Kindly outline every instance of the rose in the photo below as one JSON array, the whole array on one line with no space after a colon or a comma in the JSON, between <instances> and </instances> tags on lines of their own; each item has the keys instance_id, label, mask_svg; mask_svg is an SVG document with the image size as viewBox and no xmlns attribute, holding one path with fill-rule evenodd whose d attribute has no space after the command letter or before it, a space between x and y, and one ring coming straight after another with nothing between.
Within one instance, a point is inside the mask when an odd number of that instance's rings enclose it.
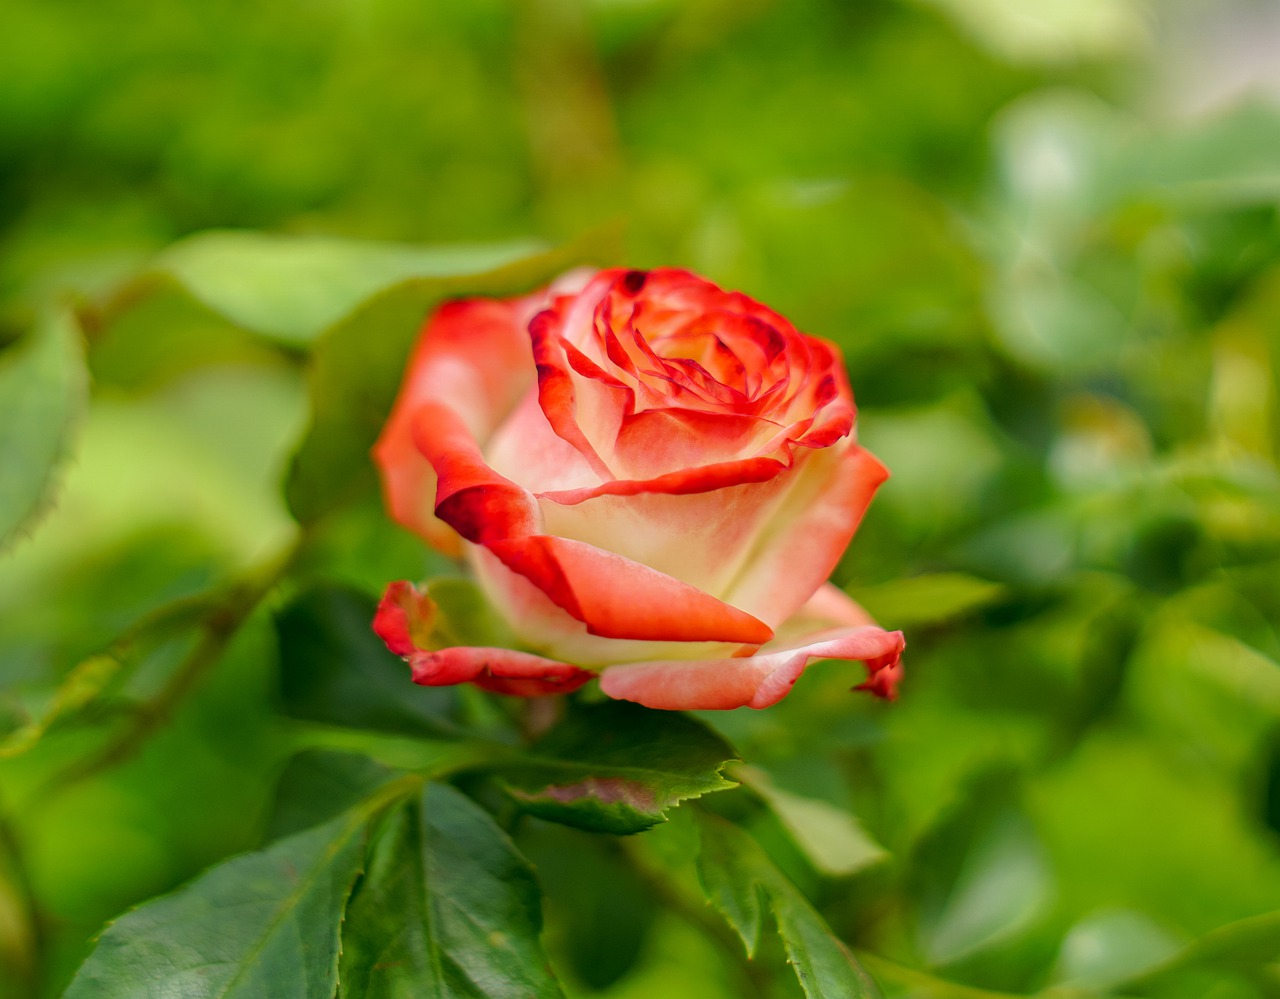
<instances>
[{"instance_id":1,"label":"rose","mask_svg":"<svg viewBox=\"0 0 1280 999\"><path fill-rule=\"evenodd\" d=\"M759 303L680 270L614 271L571 277L537 294L512 300L470 300L447 303L427 322L375 454L392 516L445 553L465 555L485 595L513 630L523 648L437 647L431 598L406 582L390 584L374 624L393 652L408 659L418 684L473 683L522 696L570 690L596 675L607 695L669 709L764 707L781 699L813 659L863 660L870 672L862 687L891 698L900 672L901 633L884 631L827 579L887 471L853 440L854 404L841 358L834 344L797 332L790 322Z\"/></svg>"}]
</instances>

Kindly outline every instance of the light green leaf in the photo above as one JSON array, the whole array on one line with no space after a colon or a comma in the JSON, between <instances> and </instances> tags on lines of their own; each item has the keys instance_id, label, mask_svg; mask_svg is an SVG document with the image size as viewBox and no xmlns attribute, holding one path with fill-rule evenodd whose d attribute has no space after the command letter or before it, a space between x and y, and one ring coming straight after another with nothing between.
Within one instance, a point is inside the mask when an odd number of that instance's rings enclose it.
<instances>
[{"instance_id":1,"label":"light green leaf","mask_svg":"<svg viewBox=\"0 0 1280 999\"><path fill-rule=\"evenodd\" d=\"M526 754L501 766L505 790L526 810L542 818L595 831L622 834L639 832L665 820L665 811L685 800L737 786L722 776L723 766L737 755L726 742L701 723L680 713L655 711L624 702L609 702L592 706L580 706Z\"/></svg>"},{"instance_id":2,"label":"light green leaf","mask_svg":"<svg viewBox=\"0 0 1280 999\"><path fill-rule=\"evenodd\" d=\"M308 523L360 496L377 494L369 451L386 419L412 347L429 312L446 298L477 295L508 296L533 290L569 268L604 255L590 243L603 238L598 235L581 244L516 261L494 259L470 272L451 271L416 275L386 287L359 303L357 308L325 333L315 346L309 380L314 421L290 469L285 491L289 507L300 520Z\"/></svg>"},{"instance_id":3,"label":"light green leaf","mask_svg":"<svg viewBox=\"0 0 1280 999\"><path fill-rule=\"evenodd\" d=\"M444 278L487 272L538 251L538 244L528 241L491 245L436 247L348 240L317 236L287 236L248 231L221 230L201 233L180 241L162 252L143 279L167 278L174 281L199 302L236 325L288 345L305 345L373 294L393 284L413 278Z\"/></svg>"},{"instance_id":4,"label":"light green leaf","mask_svg":"<svg viewBox=\"0 0 1280 999\"><path fill-rule=\"evenodd\" d=\"M532 868L485 812L454 788L430 783L420 796L390 812L371 849L368 872L353 897L342 937L341 996L353 999L553 999L562 995L539 940L542 923L540 893Z\"/></svg>"},{"instance_id":5,"label":"light green leaf","mask_svg":"<svg viewBox=\"0 0 1280 999\"><path fill-rule=\"evenodd\" d=\"M47 507L57 467L68 452L73 430L86 400L87 381L78 325L68 311L49 313L22 341L0 354L0 551L22 530L28 528Z\"/></svg>"},{"instance_id":6,"label":"light green leaf","mask_svg":"<svg viewBox=\"0 0 1280 999\"><path fill-rule=\"evenodd\" d=\"M174 893L145 904L111 923L65 993L67 999L214 999L260 999L264 996L330 999L337 985L339 932L346 903L363 863L368 814L360 811L280 841L265 850L236 857L216 867Z\"/></svg>"},{"instance_id":7,"label":"light green leaf","mask_svg":"<svg viewBox=\"0 0 1280 999\"><path fill-rule=\"evenodd\" d=\"M1082 987L1107 989L1123 981L1133 979L1168 960L1179 949L1176 940L1144 914L1130 910L1106 910L1091 915L1073 926L1064 939L1056 967L1055 980Z\"/></svg>"},{"instance_id":8,"label":"light green leaf","mask_svg":"<svg viewBox=\"0 0 1280 999\"><path fill-rule=\"evenodd\" d=\"M888 853L867 834L853 815L822 800L797 795L776 786L765 772L754 767L736 766L729 773L759 795L774 813L791 838L818 872L833 877L847 876L888 858Z\"/></svg>"},{"instance_id":9,"label":"light green leaf","mask_svg":"<svg viewBox=\"0 0 1280 999\"><path fill-rule=\"evenodd\" d=\"M808 999L871 999L880 995L878 988L841 941L832 934L822 918L793 883L773 863L764 852L743 830L718 817L701 815L702 848L697 863L699 876L707 897L742 938L749 956L754 953L763 922L761 898L766 901L775 918L788 958Z\"/></svg>"},{"instance_id":10,"label":"light green leaf","mask_svg":"<svg viewBox=\"0 0 1280 999\"><path fill-rule=\"evenodd\" d=\"M858 601L875 619L893 627L914 627L944 623L974 612L1001 599L1007 592L1002 585L960 573L938 573L895 580L875 586L859 588L854 595Z\"/></svg>"},{"instance_id":11,"label":"light green leaf","mask_svg":"<svg viewBox=\"0 0 1280 999\"><path fill-rule=\"evenodd\" d=\"M1144 992L1165 983L1179 983L1192 969L1258 971L1274 965L1280 952L1280 910L1233 922L1213 930L1188 945L1165 962L1152 969L1124 980L1117 987Z\"/></svg>"},{"instance_id":12,"label":"light green leaf","mask_svg":"<svg viewBox=\"0 0 1280 999\"><path fill-rule=\"evenodd\" d=\"M931 964L948 964L1003 941L1025 929L1043 910L1050 896L1052 876L1045 853L1027 816L1009 795L1003 774L992 772L961 808L933 829L916 862L922 905L920 928L923 948Z\"/></svg>"}]
</instances>

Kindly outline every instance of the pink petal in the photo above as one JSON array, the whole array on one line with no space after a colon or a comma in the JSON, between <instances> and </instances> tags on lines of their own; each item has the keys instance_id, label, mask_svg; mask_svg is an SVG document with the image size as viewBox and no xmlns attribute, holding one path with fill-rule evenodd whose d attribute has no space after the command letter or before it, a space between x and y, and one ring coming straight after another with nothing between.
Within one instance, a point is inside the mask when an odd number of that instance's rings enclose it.
<instances>
[{"instance_id":1,"label":"pink petal","mask_svg":"<svg viewBox=\"0 0 1280 999\"><path fill-rule=\"evenodd\" d=\"M591 634L610 638L693 642L704 641L759 644L773 637L772 629L754 617L689 584L650 567L583 542L542 534L487 542L485 546L510 569L535 583L554 603L585 624Z\"/></svg>"},{"instance_id":2,"label":"pink petal","mask_svg":"<svg viewBox=\"0 0 1280 999\"><path fill-rule=\"evenodd\" d=\"M823 632L810 637L809 642L792 648L758 652L751 656L718 660L688 661L671 660L621 665L608 668L601 674L601 690L612 698L634 701L651 708L675 710L715 710L742 707L765 708L781 700L812 661L822 659L860 660L867 665L870 679L859 687L890 699L895 695L894 686L901 673L900 656L905 644L901 632L888 632L870 625Z\"/></svg>"}]
</instances>

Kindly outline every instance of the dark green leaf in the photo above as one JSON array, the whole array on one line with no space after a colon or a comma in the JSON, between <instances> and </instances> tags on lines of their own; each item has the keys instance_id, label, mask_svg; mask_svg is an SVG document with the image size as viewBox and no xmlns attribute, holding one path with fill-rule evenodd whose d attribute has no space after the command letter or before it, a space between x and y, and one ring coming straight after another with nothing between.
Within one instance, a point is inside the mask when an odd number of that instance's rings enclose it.
<instances>
[{"instance_id":1,"label":"dark green leaf","mask_svg":"<svg viewBox=\"0 0 1280 999\"><path fill-rule=\"evenodd\" d=\"M73 428L85 401L87 385L79 328L69 313L62 311L49 314L23 340L0 355L0 549L8 545L18 531L29 527L48 505L49 495L59 462L67 453Z\"/></svg>"},{"instance_id":2,"label":"dark green leaf","mask_svg":"<svg viewBox=\"0 0 1280 999\"><path fill-rule=\"evenodd\" d=\"M653 878L671 876L671 871L640 871L619 839L534 820L518 823L515 834L519 848L534 865L543 889L547 925L555 928L556 953L559 964L576 981L595 991L605 990L629 973L643 958L662 912L662 902L654 888Z\"/></svg>"},{"instance_id":3,"label":"dark green leaf","mask_svg":"<svg viewBox=\"0 0 1280 999\"><path fill-rule=\"evenodd\" d=\"M314 421L290 469L285 491L291 511L303 522L310 522L363 493L374 493L376 486L368 453L386 419L411 348L429 311L446 298L470 295L511 295L535 289L569 268L601 255L586 244L537 255L502 267L497 259L463 277L457 272L415 276L377 292L324 335L316 345L309 379Z\"/></svg>"},{"instance_id":4,"label":"dark green leaf","mask_svg":"<svg viewBox=\"0 0 1280 999\"><path fill-rule=\"evenodd\" d=\"M376 602L357 591L336 587L316 587L301 594L277 615L276 627L280 645L281 689L284 710L291 716L312 721L412 735L447 735L456 732L449 718L457 699L451 688L432 688L415 685L403 660L390 653L371 628Z\"/></svg>"},{"instance_id":5,"label":"dark green leaf","mask_svg":"<svg viewBox=\"0 0 1280 999\"><path fill-rule=\"evenodd\" d=\"M763 900L772 912L792 966L808 999L870 999L880 994L874 983L841 941L835 937L805 897L744 831L719 817L701 815L702 848L698 858L698 873L707 897L741 937L749 955L753 954L763 925Z\"/></svg>"},{"instance_id":6,"label":"dark green leaf","mask_svg":"<svg viewBox=\"0 0 1280 999\"><path fill-rule=\"evenodd\" d=\"M363 861L368 815L358 812L277 842L266 850L230 859L176 892L138 907L111 924L65 994L70 999L171 999L293 997L300 999L330 999L337 985L339 932L346 903Z\"/></svg>"},{"instance_id":7,"label":"dark green leaf","mask_svg":"<svg viewBox=\"0 0 1280 999\"><path fill-rule=\"evenodd\" d=\"M273 840L309 828L332 818L366 798L374 791L397 777L397 772L362 754L330 750L304 750L290 760L279 780L272 816L268 824L267 841Z\"/></svg>"},{"instance_id":8,"label":"dark green leaf","mask_svg":"<svg viewBox=\"0 0 1280 999\"><path fill-rule=\"evenodd\" d=\"M504 787L525 809L542 818L595 831L622 834L639 832L665 820L666 811L684 800L737 786L722 776L722 768L737 755L726 742L701 723L680 713L655 711L624 702L575 707L572 714L537 743L530 754L504 767Z\"/></svg>"},{"instance_id":9,"label":"dark green leaf","mask_svg":"<svg viewBox=\"0 0 1280 999\"><path fill-rule=\"evenodd\" d=\"M484 811L450 786L431 784L415 799L390 812L373 845L367 873L353 897L342 937L341 996L353 999L551 999L562 995L539 941L542 920L539 889L531 867Z\"/></svg>"}]
</instances>

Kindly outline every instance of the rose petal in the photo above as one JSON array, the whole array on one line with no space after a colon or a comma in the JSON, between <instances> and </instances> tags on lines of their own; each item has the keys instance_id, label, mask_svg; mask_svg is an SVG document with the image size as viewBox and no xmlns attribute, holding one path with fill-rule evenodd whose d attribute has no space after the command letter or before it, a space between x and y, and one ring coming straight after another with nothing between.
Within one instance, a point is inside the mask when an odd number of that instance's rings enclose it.
<instances>
[{"instance_id":1,"label":"rose petal","mask_svg":"<svg viewBox=\"0 0 1280 999\"><path fill-rule=\"evenodd\" d=\"M560 607L585 624L591 634L608 638L692 642L704 641L761 644L773 636L772 629L758 619L685 582L650 567L582 542L542 534L489 542L484 546L508 568L527 578Z\"/></svg>"},{"instance_id":2,"label":"rose petal","mask_svg":"<svg viewBox=\"0 0 1280 999\"><path fill-rule=\"evenodd\" d=\"M751 656L716 660L692 661L670 660L612 666L601 673L601 690L612 698L634 701L650 708L673 710L720 710L741 707L766 708L782 699L811 662L822 659L860 660L866 664L870 679L859 687L892 700L900 673L900 656L905 644L901 632L888 632L876 626L863 626L824 632L811 636L808 644L772 651L765 649Z\"/></svg>"},{"instance_id":3,"label":"rose petal","mask_svg":"<svg viewBox=\"0 0 1280 999\"><path fill-rule=\"evenodd\" d=\"M437 607L428 594L406 581L395 581L388 585L375 613L373 629L393 654L406 658L426 646L435 620Z\"/></svg>"},{"instance_id":4,"label":"rose petal","mask_svg":"<svg viewBox=\"0 0 1280 999\"><path fill-rule=\"evenodd\" d=\"M469 542L482 543L489 539L534 533L539 528L540 518L535 499L528 491L494 471L487 463L471 433L453 409L428 402L418 408L413 429L414 441L438 477L434 511L436 516Z\"/></svg>"},{"instance_id":5,"label":"rose petal","mask_svg":"<svg viewBox=\"0 0 1280 999\"><path fill-rule=\"evenodd\" d=\"M888 477L888 472L872 454L854 443L838 451L832 447L811 453L782 508L772 515L778 529L764 535L743 561L744 575L722 592L725 600L776 626L797 611L828 578L851 539L876 490Z\"/></svg>"},{"instance_id":6,"label":"rose petal","mask_svg":"<svg viewBox=\"0 0 1280 999\"><path fill-rule=\"evenodd\" d=\"M372 452L380 471L386 505L393 518L447 554L458 554L460 547L454 532L434 515L436 474L415 443L414 428L424 403L433 403L453 411L474 440L483 442L534 381L532 358L525 324L546 297L542 294L509 301L481 299L445 303L426 323L411 358L392 413Z\"/></svg>"},{"instance_id":7,"label":"rose petal","mask_svg":"<svg viewBox=\"0 0 1280 999\"><path fill-rule=\"evenodd\" d=\"M559 316L553 309L541 313L532 320L529 330L537 376L539 406L555 434L573 446L602 480L612 479L614 475L584 431L584 427L591 428L593 434L603 433L608 441L616 436L616 426L622 420L618 402L609 386L593 379L575 378L559 335Z\"/></svg>"},{"instance_id":8,"label":"rose petal","mask_svg":"<svg viewBox=\"0 0 1280 999\"><path fill-rule=\"evenodd\" d=\"M568 693L592 679L596 674L571 665L520 651L490 647L451 647L439 650L414 652L408 659L415 684L437 686L469 682L494 692L528 697Z\"/></svg>"},{"instance_id":9,"label":"rose petal","mask_svg":"<svg viewBox=\"0 0 1280 999\"><path fill-rule=\"evenodd\" d=\"M482 647L453 647L432 650L428 645L437 607L428 594L405 580L389 584L375 614L373 629L384 640L389 650L409 662L415 684L438 686L470 682L496 692L525 697L569 692L591 679L596 674L565 663L510 649Z\"/></svg>"}]
</instances>

